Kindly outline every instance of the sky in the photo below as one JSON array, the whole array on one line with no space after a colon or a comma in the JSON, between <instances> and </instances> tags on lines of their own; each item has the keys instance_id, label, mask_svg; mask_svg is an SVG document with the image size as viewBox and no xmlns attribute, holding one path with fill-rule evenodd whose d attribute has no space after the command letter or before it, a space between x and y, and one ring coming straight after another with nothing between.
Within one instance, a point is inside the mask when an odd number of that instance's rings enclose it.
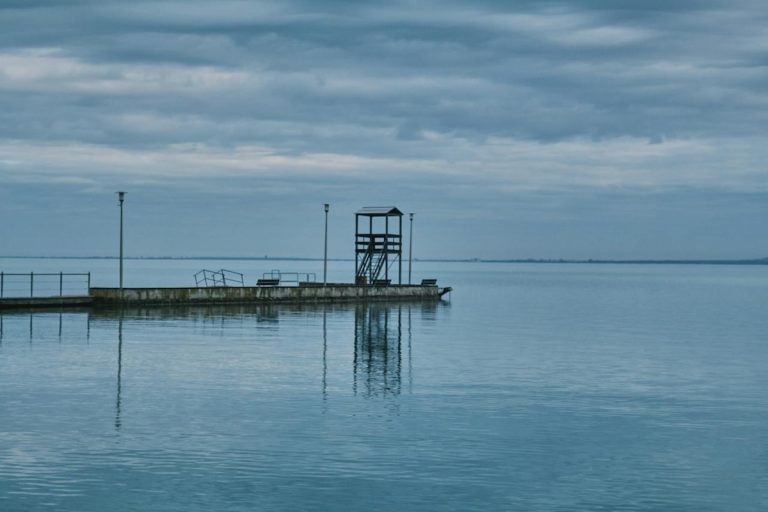
<instances>
[{"instance_id":1,"label":"sky","mask_svg":"<svg viewBox=\"0 0 768 512\"><path fill-rule=\"evenodd\" d=\"M278 256L323 257L323 203L329 203L329 256L353 257L354 211L363 206L393 205L414 214L414 256L424 258L748 258L768 256L768 5L762 0L385 1L221 1L0 0L0 255L51 256L115 255L117 251L117 190L125 190L126 255L133 256Z\"/></svg>"}]
</instances>

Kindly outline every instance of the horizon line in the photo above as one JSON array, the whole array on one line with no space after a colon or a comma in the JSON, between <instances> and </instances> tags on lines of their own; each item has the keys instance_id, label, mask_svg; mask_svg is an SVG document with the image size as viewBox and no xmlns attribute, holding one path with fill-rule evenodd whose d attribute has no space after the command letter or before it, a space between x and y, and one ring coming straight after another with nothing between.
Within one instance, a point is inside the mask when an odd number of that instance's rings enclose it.
<instances>
[{"instance_id":1,"label":"horizon line","mask_svg":"<svg viewBox=\"0 0 768 512\"><path fill-rule=\"evenodd\" d=\"M414 258L413 261L424 262L488 263L545 263L584 264L764 264L768 265L768 257L746 258L720 258L716 259L698 258L675 259L677 258L641 259L610 258L606 259L590 258L458 258ZM124 260L189 260L276 261L324 261L323 258L311 257L276 256L125 256ZM119 260L119 256L46 256L0 255L0 259L98 259ZM328 261L341 261L350 262L355 260L351 258L328 258Z\"/></svg>"}]
</instances>

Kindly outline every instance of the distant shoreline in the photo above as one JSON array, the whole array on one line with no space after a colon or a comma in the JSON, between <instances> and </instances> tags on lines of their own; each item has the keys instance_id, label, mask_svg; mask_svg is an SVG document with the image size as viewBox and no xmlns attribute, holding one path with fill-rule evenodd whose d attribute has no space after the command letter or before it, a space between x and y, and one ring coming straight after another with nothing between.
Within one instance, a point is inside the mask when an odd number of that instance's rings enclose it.
<instances>
[{"instance_id":1,"label":"distant shoreline","mask_svg":"<svg viewBox=\"0 0 768 512\"><path fill-rule=\"evenodd\" d=\"M545 264L603 264L624 265L628 264L645 265L768 265L768 258L729 260L708 260L704 259L690 260L666 259L655 260L635 259L539 259L490 259L476 258L462 259L440 258L414 258L414 262L476 263ZM190 257L168 256L139 256L137 257L125 257L126 260L193 260L208 261L212 260L225 261L323 261L323 258L293 257L276 257L228 256L198 256ZM117 256L0 256L0 259L53 259L76 260L118 260ZM329 258L328 261L339 261L350 262L355 260L350 258Z\"/></svg>"}]
</instances>

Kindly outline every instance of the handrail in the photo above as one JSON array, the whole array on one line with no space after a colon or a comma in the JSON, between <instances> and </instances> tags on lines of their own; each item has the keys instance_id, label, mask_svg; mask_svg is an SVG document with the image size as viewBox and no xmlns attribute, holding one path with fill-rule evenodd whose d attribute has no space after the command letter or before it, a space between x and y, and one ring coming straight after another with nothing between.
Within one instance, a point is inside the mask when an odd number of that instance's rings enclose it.
<instances>
[{"instance_id":1,"label":"handrail","mask_svg":"<svg viewBox=\"0 0 768 512\"><path fill-rule=\"evenodd\" d=\"M317 278L316 273L296 272L283 272L278 269L274 269L268 272L264 272L262 276L265 279L277 279L282 283L293 283L316 282Z\"/></svg>"},{"instance_id":2,"label":"handrail","mask_svg":"<svg viewBox=\"0 0 768 512\"><path fill-rule=\"evenodd\" d=\"M372 257L374 246L373 242L368 244L367 250L366 248L363 253L363 258L358 268L358 271L356 275L358 279L365 276L365 271L369 262Z\"/></svg>"},{"instance_id":3,"label":"handrail","mask_svg":"<svg viewBox=\"0 0 768 512\"><path fill-rule=\"evenodd\" d=\"M197 287L201 287L201 283L205 287L211 286L213 287L244 286L244 274L234 271L225 269L221 269L217 271L207 269L203 269L193 275Z\"/></svg>"},{"instance_id":4,"label":"handrail","mask_svg":"<svg viewBox=\"0 0 768 512\"><path fill-rule=\"evenodd\" d=\"M27 273L12 273L0 272L0 298L35 297L35 277L38 277L37 286L38 297L60 297L64 296L65 286L65 278L72 277L86 277L85 281L86 289L83 295L87 296L90 292L91 278L91 273L66 273L62 272L54 273L47 272L37 273L33 272ZM45 279L51 277L58 277L57 281L42 284L48 284L41 289L47 292L40 295L41 287L41 278ZM27 278L29 280L22 280L22 284L13 283L18 277ZM12 283L17 285L8 287ZM55 292L58 285L58 293Z\"/></svg>"}]
</instances>

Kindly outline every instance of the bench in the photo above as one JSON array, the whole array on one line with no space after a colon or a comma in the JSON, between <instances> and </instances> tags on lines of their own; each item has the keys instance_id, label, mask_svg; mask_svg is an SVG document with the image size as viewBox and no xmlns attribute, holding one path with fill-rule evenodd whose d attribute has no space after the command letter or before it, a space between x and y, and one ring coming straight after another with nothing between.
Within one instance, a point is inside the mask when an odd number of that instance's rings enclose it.
<instances>
[{"instance_id":1,"label":"bench","mask_svg":"<svg viewBox=\"0 0 768 512\"><path fill-rule=\"evenodd\" d=\"M388 279L376 279L372 282L374 286L389 286L392 280Z\"/></svg>"},{"instance_id":2,"label":"bench","mask_svg":"<svg viewBox=\"0 0 768 512\"><path fill-rule=\"evenodd\" d=\"M437 279L422 279L421 284L421 286L436 286L437 284Z\"/></svg>"},{"instance_id":3,"label":"bench","mask_svg":"<svg viewBox=\"0 0 768 512\"><path fill-rule=\"evenodd\" d=\"M278 286L280 280L278 279L268 278L264 278L262 279L258 279L257 282L257 286Z\"/></svg>"}]
</instances>

